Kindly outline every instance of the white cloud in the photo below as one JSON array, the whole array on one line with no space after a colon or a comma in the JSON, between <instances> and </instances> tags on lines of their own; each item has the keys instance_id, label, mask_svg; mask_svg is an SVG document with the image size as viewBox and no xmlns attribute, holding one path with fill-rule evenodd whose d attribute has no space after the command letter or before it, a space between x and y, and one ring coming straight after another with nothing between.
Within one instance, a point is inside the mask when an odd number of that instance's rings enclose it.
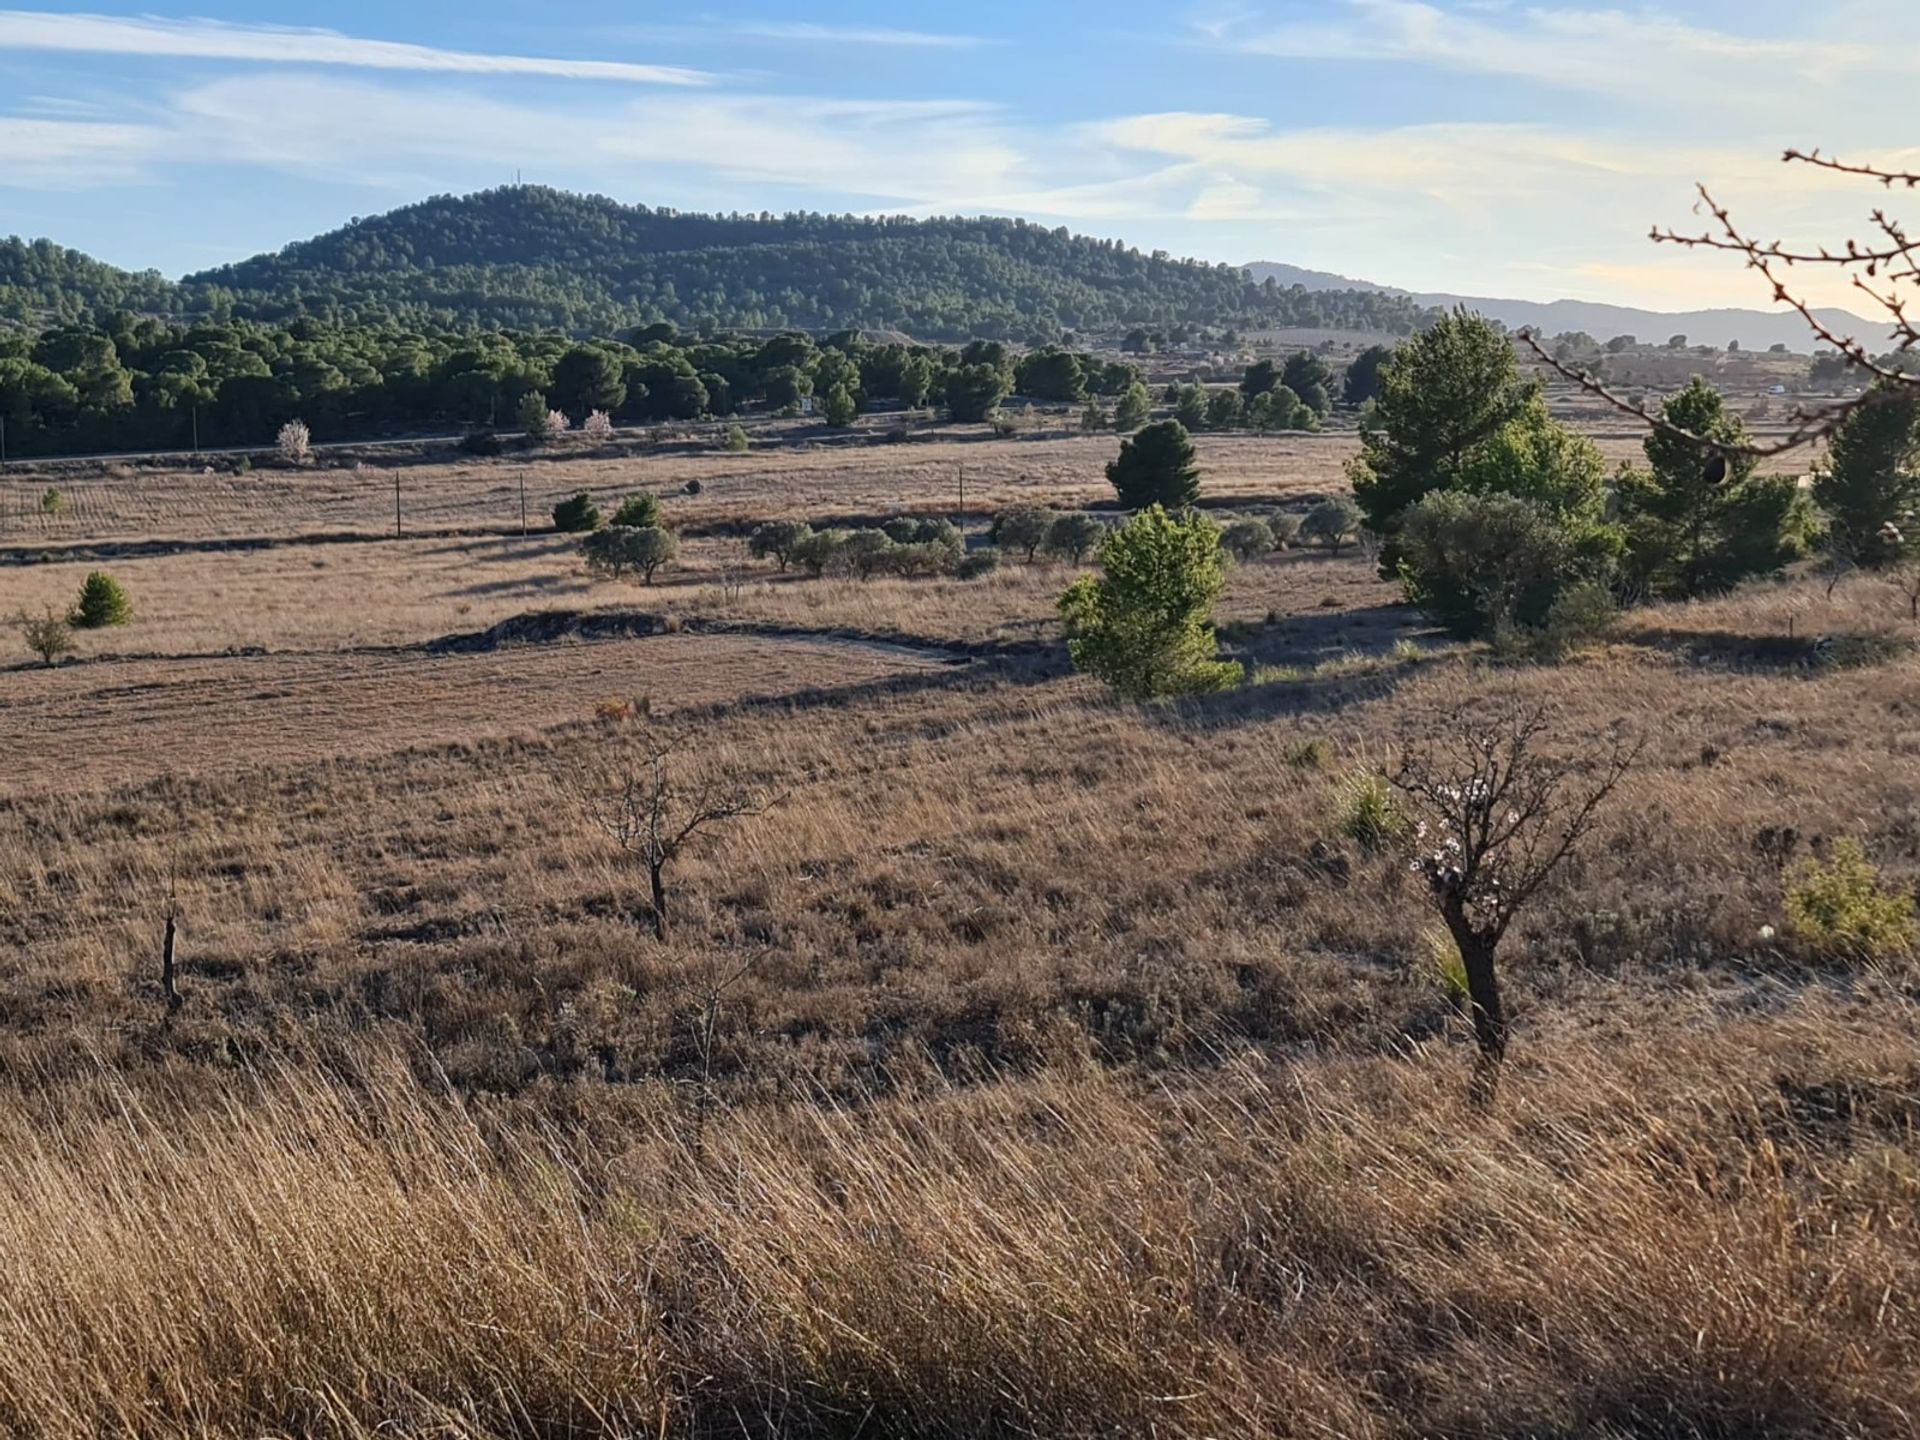
<instances>
[{"instance_id":1,"label":"white cloud","mask_svg":"<svg viewBox=\"0 0 1920 1440\"><path fill-rule=\"evenodd\" d=\"M139 178L145 165L161 153L167 136L163 130L145 125L0 116L0 187L46 190L77 189L131 181Z\"/></svg>"},{"instance_id":2,"label":"white cloud","mask_svg":"<svg viewBox=\"0 0 1920 1440\"><path fill-rule=\"evenodd\" d=\"M400 186L446 188L449 175L469 176L480 163L493 180L518 167L531 178L579 188L621 187L629 195L653 185L683 195L691 183L711 197L735 182L726 198L705 201L759 209L768 187L906 206L950 204L1032 183L1026 151L1003 131L997 109L970 101L869 101L668 91L611 103L519 103L448 87L398 87L319 75L235 77L192 88L174 101L182 153L206 160L264 165L323 178Z\"/></svg>"},{"instance_id":3,"label":"white cloud","mask_svg":"<svg viewBox=\"0 0 1920 1440\"><path fill-rule=\"evenodd\" d=\"M1735 34L1650 9L1637 10L1459 5L1451 9L1430 0L1337 0L1312 19L1276 24L1254 19L1228 27L1195 28L1204 41L1249 54L1296 60L1412 65L1459 73L1495 76L1647 106L1638 119L1655 124L1685 115L1689 125L1725 128L1737 118L1748 130L1817 123L1829 135L1835 125L1863 126L1904 117L1912 82L1920 77L1920 7L1836 3L1817 11L1818 20L1805 34Z\"/></svg>"},{"instance_id":4,"label":"white cloud","mask_svg":"<svg viewBox=\"0 0 1920 1440\"><path fill-rule=\"evenodd\" d=\"M1855 230L1875 194L1744 145L1651 146L1632 134L1574 132L1536 124L1437 124L1368 129L1348 127L1278 130L1262 119L1238 115L1178 112L1124 117L1087 128L1090 139L1207 177L1187 204L1187 219L1208 222L1316 220L1316 253L1299 254L1289 234L1265 244L1270 257L1382 278L1417 289L1511 293L1517 272L1552 278L1553 289L1615 300L1626 286L1668 298L1692 285L1696 303L1765 303L1738 265L1651 246L1645 236L1653 224L1688 230L1712 225L1694 210L1694 183L1703 180L1753 228L1830 241ZM1859 302L1827 277L1807 275L1803 283L1826 303ZM1885 163L1908 164L1899 153L1879 152Z\"/></svg>"},{"instance_id":5,"label":"white cloud","mask_svg":"<svg viewBox=\"0 0 1920 1440\"><path fill-rule=\"evenodd\" d=\"M628 62L477 53L353 37L330 30L237 24L201 19L134 18L12 10L0 12L0 50L129 55L447 73L538 76L680 86L704 84L711 78L700 71Z\"/></svg>"},{"instance_id":6,"label":"white cloud","mask_svg":"<svg viewBox=\"0 0 1920 1440\"><path fill-rule=\"evenodd\" d=\"M741 22L730 27L730 33L748 38L787 41L908 48L966 49L999 42L973 35L917 31L882 27L838 26L807 22Z\"/></svg>"}]
</instances>

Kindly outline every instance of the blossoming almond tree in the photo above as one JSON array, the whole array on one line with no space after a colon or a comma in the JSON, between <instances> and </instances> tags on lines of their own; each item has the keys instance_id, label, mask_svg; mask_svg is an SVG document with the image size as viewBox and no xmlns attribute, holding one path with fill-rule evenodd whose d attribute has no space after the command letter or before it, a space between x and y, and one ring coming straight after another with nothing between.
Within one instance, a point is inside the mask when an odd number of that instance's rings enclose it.
<instances>
[{"instance_id":1,"label":"blossoming almond tree","mask_svg":"<svg viewBox=\"0 0 1920 1440\"><path fill-rule=\"evenodd\" d=\"M291 465L305 464L311 455L310 430L302 421L296 419L289 421L281 427L276 438L276 446L281 461Z\"/></svg>"},{"instance_id":2,"label":"blossoming almond tree","mask_svg":"<svg viewBox=\"0 0 1920 1440\"><path fill-rule=\"evenodd\" d=\"M1642 745L1615 727L1597 752L1570 759L1541 752L1549 727L1545 707L1516 708L1486 722L1458 712L1445 726L1452 738L1406 758L1394 779L1413 809L1417 852L1411 867L1427 880L1435 907L1461 955L1486 1084L1507 1050L1508 1026L1496 965L1496 953L1512 922L1592 829L1596 814L1638 757Z\"/></svg>"}]
</instances>

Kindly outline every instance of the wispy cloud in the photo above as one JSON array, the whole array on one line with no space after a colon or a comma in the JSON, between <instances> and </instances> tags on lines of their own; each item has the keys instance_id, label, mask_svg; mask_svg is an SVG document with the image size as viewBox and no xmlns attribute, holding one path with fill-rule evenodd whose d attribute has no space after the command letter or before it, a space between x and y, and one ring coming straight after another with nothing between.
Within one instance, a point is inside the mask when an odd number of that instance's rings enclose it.
<instances>
[{"instance_id":1,"label":"wispy cloud","mask_svg":"<svg viewBox=\"0 0 1920 1440\"><path fill-rule=\"evenodd\" d=\"M140 18L0 10L0 50L128 55L426 72L537 76L675 86L703 85L713 78L703 72L683 68L613 61L481 53L354 37L331 30L238 24L198 19Z\"/></svg>"},{"instance_id":2,"label":"wispy cloud","mask_svg":"<svg viewBox=\"0 0 1920 1440\"><path fill-rule=\"evenodd\" d=\"M808 22L749 22L728 25L728 32L743 37L768 40L890 47L964 49L999 43L987 37L964 34L930 32L882 27L840 26Z\"/></svg>"},{"instance_id":3,"label":"wispy cloud","mask_svg":"<svg viewBox=\"0 0 1920 1440\"><path fill-rule=\"evenodd\" d=\"M698 190L708 204L743 204L756 210L770 193L828 195L886 205L945 203L1016 187L1028 177L1026 152L1001 131L998 108L964 100L877 101L669 90L618 101L508 99L449 85L397 86L367 79L306 75L230 77L191 88L173 98L171 113L182 137L181 151L207 161L260 165L331 180L443 187L451 176L489 180L517 167L546 182L661 199Z\"/></svg>"},{"instance_id":4,"label":"wispy cloud","mask_svg":"<svg viewBox=\"0 0 1920 1440\"><path fill-rule=\"evenodd\" d=\"M1195 26L1205 42L1275 58L1417 65L1455 72L1505 77L1608 97L1631 97L1691 113L1759 105L1793 113L1811 91L1872 75L1920 75L1920 59L1905 41L1920 40L1909 18L1888 14L1870 24L1841 3L1810 33L1781 36L1737 34L1650 10L1458 4L1450 7L1426 0L1340 0L1309 19L1275 24L1249 17L1229 26Z\"/></svg>"},{"instance_id":5,"label":"wispy cloud","mask_svg":"<svg viewBox=\"0 0 1920 1440\"><path fill-rule=\"evenodd\" d=\"M79 189L127 182L140 178L147 164L162 155L168 132L148 125L0 116L0 187L52 190Z\"/></svg>"}]
</instances>

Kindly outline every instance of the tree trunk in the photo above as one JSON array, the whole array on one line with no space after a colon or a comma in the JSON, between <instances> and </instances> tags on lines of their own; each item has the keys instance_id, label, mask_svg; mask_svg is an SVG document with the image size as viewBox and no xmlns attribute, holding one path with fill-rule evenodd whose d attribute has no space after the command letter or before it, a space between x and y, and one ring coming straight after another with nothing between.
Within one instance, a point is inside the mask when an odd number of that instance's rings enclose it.
<instances>
[{"instance_id":1,"label":"tree trunk","mask_svg":"<svg viewBox=\"0 0 1920 1440\"><path fill-rule=\"evenodd\" d=\"M1503 1059L1507 1041L1507 1025L1495 963L1495 941L1470 933L1456 935L1466 975L1476 1040L1484 1059L1497 1064Z\"/></svg>"},{"instance_id":2,"label":"tree trunk","mask_svg":"<svg viewBox=\"0 0 1920 1440\"><path fill-rule=\"evenodd\" d=\"M175 915L169 914L166 920L163 943L162 966L162 984L164 997L170 1012L178 1009L184 1001L177 988L175 976L176 972L176 949L177 927Z\"/></svg>"},{"instance_id":3,"label":"tree trunk","mask_svg":"<svg viewBox=\"0 0 1920 1440\"><path fill-rule=\"evenodd\" d=\"M649 867L651 890L652 913L656 938L664 943L668 937L667 908L663 874L664 864L654 864Z\"/></svg>"}]
</instances>

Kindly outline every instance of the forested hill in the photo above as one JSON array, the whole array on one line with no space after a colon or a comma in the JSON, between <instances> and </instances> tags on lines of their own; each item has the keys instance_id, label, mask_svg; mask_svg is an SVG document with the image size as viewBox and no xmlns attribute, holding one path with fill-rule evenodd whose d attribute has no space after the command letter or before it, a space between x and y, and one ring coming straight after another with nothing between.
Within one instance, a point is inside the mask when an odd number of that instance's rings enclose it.
<instances>
[{"instance_id":1,"label":"forested hill","mask_svg":"<svg viewBox=\"0 0 1920 1440\"><path fill-rule=\"evenodd\" d=\"M0 240L0 324L11 323L30 328L76 321L90 314L122 310L151 314L178 314L191 307L190 296L179 286L154 271L127 272L46 240L26 241L13 237Z\"/></svg>"},{"instance_id":2,"label":"forested hill","mask_svg":"<svg viewBox=\"0 0 1920 1440\"><path fill-rule=\"evenodd\" d=\"M303 315L345 320L396 320L415 325L547 328L600 333L656 320L724 329L897 329L934 341L984 337L1042 341L1066 331L1100 332L1140 325L1316 325L1407 333L1426 312L1403 297L1296 289L1255 283L1236 267L1181 261L1016 220L868 218L811 214L705 216L653 209L538 187L511 187L409 206L183 282L194 297L230 297L234 316L279 322Z\"/></svg>"}]
</instances>

